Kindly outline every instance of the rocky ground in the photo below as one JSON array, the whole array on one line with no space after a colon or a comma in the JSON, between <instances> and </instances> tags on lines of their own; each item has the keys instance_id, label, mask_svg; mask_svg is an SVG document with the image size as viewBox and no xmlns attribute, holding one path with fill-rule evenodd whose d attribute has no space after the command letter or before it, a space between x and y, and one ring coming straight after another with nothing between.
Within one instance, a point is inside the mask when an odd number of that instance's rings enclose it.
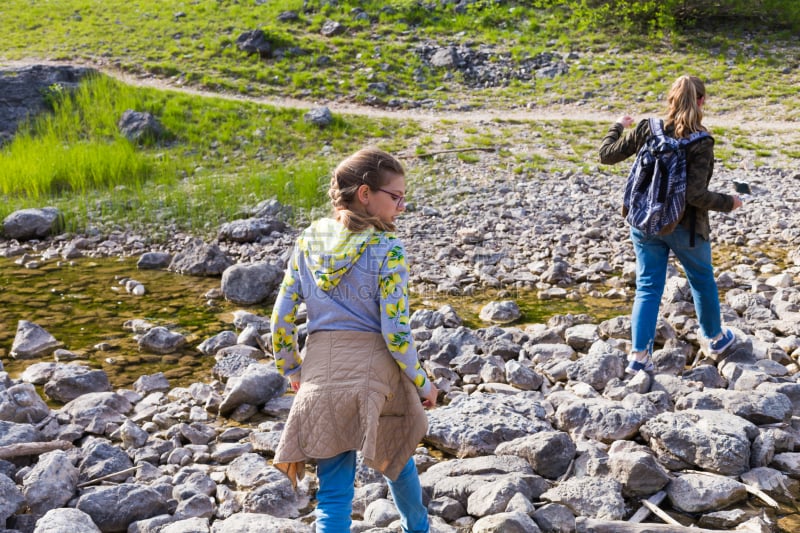
<instances>
[{"instance_id":1,"label":"rocky ground","mask_svg":"<svg viewBox=\"0 0 800 533\"><path fill-rule=\"evenodd\" d=\"M542 324L502 325L514 317L515 298L629 298L633 289L633 257L624 223L617 213L622 177L602 167L588 172L543 173L525 181L496 171L490 153L481 163L468 165L444 154L428 165L399 229L411 256L414 290L436 294L476 294L494 287L495 302L485 311L486 328L466 328L453 308L417 311L412 318L415 339L426 368L443 392L442 405L429 412L430 429L416 457L436 531L620 531L646 498L659 503L680 523L700 526L691 530L791 531L798 525L796 502L800 493L800 291L795 287L800 263L800 231L795 206L798 174L768 167L746 174L754 192L737 213L713 215L717 270L725 321L737 334L736 344L717 362L703 354L686 280L674 269L663 301L654 374L624 375L631 320L625 315L598 323L586 315L559 315ZM296 492L269 463L292 398L261 347L267 340L265 318L242 313L233 328L197 347L218 359L212 380L174 389L162 376L142 376L132 390L112 391L101 371L63 362L37 363L17 380L0 373L0 517L10 531L79 531L180 532L313 531L314 471ZM162 261L146 265L199 274L195 269L264 268L274 274L298 229L281 225L281 206L263 201L248 218L224 225L215 243L201 243L187 235L155 250L143 247L144 239L130 231L1 242L0 251L8 257L26 252L31 259L87 255L135 255ZM397 521L382 478L363 467L359 472L353 531L398 531ZM713 184L723 191L742 174L719 171ZM172 263L189 248L200 250L193 262Z\"/></svg>"}]
</instances>

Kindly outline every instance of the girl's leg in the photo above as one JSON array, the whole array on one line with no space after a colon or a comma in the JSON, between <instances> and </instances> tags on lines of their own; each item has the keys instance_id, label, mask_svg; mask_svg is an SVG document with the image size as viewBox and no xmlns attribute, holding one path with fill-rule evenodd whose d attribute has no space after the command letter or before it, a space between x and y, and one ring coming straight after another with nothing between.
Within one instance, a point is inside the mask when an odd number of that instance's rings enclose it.
<instances>
[{"instance_id":1,"label":"girl's leg","mask_svg":"<svg viewBox=\"0 0 800 533\"><path fill-rule=\"evenodd\" d=\"M412 456L395 481L387 479L390 491L400 514L403 531L407 533L429 533L428 512L423 503L421 486L415 463Z\"/></svg>"},{"instance_id":2,"label":"girl's leg","mask_svg":"<svg viewBox=\"0 0 800 533\"><path fill-rule=\"evenodd\" d=\"M356 451L349 451L330 458L317 460L317 474L319 482L319 488L317 492L316 523L316 533L338 533L350 531L356 464Z\"/></svg>"},{"instance_id":3,"label":"girl's leg","mask_svg":"<svg viewBox=\"0 0 800 533\"><path fill-rule=\"evenodd\" d=\"M695 235L695 247L689 247L689 234L687 230L681 227L665 238L673 252L682 264L691 288L696 312L702 334L707 338L714 338L722 332L720 308L718 290L713 270L710 243L699 235Z\"/></svg>"},{"instance_id":4,"label":"girl's leg","mask_svg":"<svg viewBox=\"0 0 800 533\"><path fill-rule=\"evenodd\" d=\"M632 352L648 352L652 350L656 329L660 304L665 284L666 274L669 252L669 247L658 237L648 237L637 229L631 227L631 236L636 257L636 290L631 319L632 327Z\"/></svg>"}]
</instances>

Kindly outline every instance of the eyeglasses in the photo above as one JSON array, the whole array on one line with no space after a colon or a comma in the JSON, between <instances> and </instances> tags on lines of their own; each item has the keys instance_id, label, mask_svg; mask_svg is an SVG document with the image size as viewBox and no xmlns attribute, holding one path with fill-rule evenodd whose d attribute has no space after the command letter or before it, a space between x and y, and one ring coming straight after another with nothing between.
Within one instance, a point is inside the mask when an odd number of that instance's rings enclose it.
<instances>
[{"instance_id":1,"label":"eyeglasses","mask_svg":"<svg viewBox=\"0 0 800 533\"><path fill-rule=\"evenodd\" d=\"M377 188L378 191L383 192L389 195L393 201L396 201L396 207L399 209L405 205L405 196L396 194L387 190L381 188Z\"/></svg>"}]
</instances>

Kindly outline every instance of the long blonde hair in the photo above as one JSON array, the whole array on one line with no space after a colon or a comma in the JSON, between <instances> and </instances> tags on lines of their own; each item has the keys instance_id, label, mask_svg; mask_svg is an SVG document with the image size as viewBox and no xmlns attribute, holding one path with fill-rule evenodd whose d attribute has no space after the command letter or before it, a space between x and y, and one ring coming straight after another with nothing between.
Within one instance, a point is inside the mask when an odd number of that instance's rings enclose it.
<instances>
[{"instance_id":1,"label":"long blonde hair","mask_svg":"<svg viewBox=\"0 0 800 533\"><path fill-rule=\"evenodd\" d=\"M406 175L402 166L392 155L373 147L368 147L358 151L345 159L337 166L332 175L328 192L334 212L334 218L339 221L348 229L355 232L363 231L371 226L380 231L395 231L395 224L381 221L378 217L371 216L363 210L357 201L357 191L363 185L367 185L372 191L376 191L383 186L395 175Z\"/></svg>"},{"instance_id":2,"label":"long blonde hair","mask_svg":"<svg viewBox=\"0 0 800 533\"><path fill-rule=\"evenodd\" d=\"M702 107L698 104L698 100L705 97L705 87L702 81L696 76L685 75L678 78L673 84L668 94L665 127L673 126L676 138L684 138L697 131L707 131L702 124L703 114Z\"/></svg>"}]
</instances>

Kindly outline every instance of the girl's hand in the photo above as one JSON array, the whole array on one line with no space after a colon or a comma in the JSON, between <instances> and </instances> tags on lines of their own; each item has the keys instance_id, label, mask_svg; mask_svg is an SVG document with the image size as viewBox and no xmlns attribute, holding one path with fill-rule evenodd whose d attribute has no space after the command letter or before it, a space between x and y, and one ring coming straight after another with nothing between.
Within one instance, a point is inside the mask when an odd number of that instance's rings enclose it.
<instances>
[{"instance_id":1,"label":"girl's hand","mask_svg":"<svg viewBox=\"0 0 800 533\"><path fill-rule=\"evenodd\" d=\"M432 408L436 406L438 395L438 390L435 385L431 384L431 389L428 395L424 399L422 403L424 407L428 408Z\"/></svg>"},{"instance_id":2,"label":"girl's hand","mask_svg":"<svg viewBox=\"0 0 800 533\"><path fill-rule=\"evenodd\" d=\"M300 379L300 374L301 373L297 372L289 376L290 384L291 387L294 392L300 391L299 390L301 384Z\"/></svg>"},{"instance_id":3,"label":"girl's hand","mask_svg":"<svg viewBox=\"0 0 800 533\"><path fill-rule=\"evenodd\" d=\"M618 123L622 124L623 128L627 128L634 124L634 120L632 117L628 115L624 115L617 120L617 124Z\"/></svg>"}]
</instances>

